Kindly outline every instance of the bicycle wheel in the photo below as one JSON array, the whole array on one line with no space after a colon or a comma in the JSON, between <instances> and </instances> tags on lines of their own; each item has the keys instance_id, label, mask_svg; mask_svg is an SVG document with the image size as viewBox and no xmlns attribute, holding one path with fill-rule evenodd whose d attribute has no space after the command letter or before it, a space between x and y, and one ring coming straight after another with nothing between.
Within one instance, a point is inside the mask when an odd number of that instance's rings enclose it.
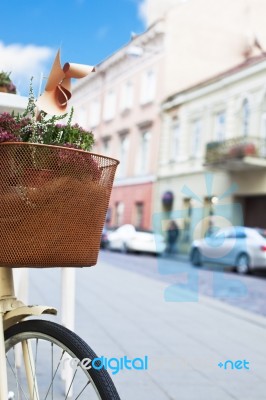
<instances>
[{"instance_id":1,"label":"bicycle wheel","mask_svg":"<svg viewBox=\"0 0 266 400\"><path fill-rule=\"evenodd\" d=\"M40 320L30 320L16 324L5 331L6 358L8 374L8 390L14 393L14 399L44 400L53 399L88 399L121 400L108 373L104 368L98 369L92 367L89 361L97 357L91 348L77 335L66 328L52 322ZM101 366L99 359L94 365Z\"/></svg>"}]
</instances>

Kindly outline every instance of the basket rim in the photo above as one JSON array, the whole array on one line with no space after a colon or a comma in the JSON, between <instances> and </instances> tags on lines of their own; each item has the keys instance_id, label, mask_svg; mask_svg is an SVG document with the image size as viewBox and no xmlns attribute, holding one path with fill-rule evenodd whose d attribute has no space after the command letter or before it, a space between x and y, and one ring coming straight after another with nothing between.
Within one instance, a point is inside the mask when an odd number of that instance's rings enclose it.
<instances>
[{"instance_id":1,"label":"basket rim","mask_svg":"<svg viewBox=\"0 0 266 400\"><path fill-rule=\"evenodd\" d=\"M83 154L90 154L99 157L104 158L110 161L112 161L112 164L118 165L120 162L120 161L114 158L110 157L104 155L91 152L80 149L76 149L74 148L61 146L55 145L51 145L38 143L14 141L15 142L9 141L11 142L2 142L1 141L0 146L5 145L13 145L18 146L22 145L27 146L33 146L42 147L55 148L72 151L77 152L79 152Z\"/></svg>"}]
</instances>

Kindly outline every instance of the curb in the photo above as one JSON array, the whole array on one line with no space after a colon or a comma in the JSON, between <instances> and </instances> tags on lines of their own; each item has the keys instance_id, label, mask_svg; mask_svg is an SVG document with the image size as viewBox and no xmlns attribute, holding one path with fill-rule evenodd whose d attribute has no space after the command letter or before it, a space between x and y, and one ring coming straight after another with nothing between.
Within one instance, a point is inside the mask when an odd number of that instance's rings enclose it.
<instances>
[{"instance_id":1,"label":"curb","mask_svg":"<svg viewBox=\"0 0 266 400\"><path fill-rule=\"evenodd\" d=\"M208 307L211 307L216 309L227 314L231 314L231 315L243 320L250 322L259 326L265 329L266 329L266 317L251 312L237 307L224 302L220 301L208 296L200 295L199 298L199 302L204 305Z\"/></svg>"},{"instance_id":2,"label":"curb","mask_svg":"<svg viewBox=\"0 0 266 400\"><path fill-rule=\"evenodd\" d=\"M266 317L238 307L219 300L213 298L205 295L199 295L199 302L207 306L217 309L222 312L231 314L231 315L255 324L265 329L266 329ZM172 259L189 262L189 255L183 254L178 254Z\"/></svg>"}]
</instances>

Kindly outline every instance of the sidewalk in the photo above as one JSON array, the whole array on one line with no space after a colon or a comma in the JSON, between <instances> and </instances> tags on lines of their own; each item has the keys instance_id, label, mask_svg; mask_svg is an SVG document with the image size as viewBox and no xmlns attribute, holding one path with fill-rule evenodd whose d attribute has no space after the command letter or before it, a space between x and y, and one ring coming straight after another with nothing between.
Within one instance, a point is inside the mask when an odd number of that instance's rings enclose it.
<instances>
[{"instance_id":1,"label":"sidewalk","mask_svg":"<svg viewBox=\"0 0 266 400\"><path fill-rule=\"evenodd\" d=\"M149 356L148 371L124 370L112 376L122 400L261 400L265 400L266 386L266 323L264 318L242 311L209 298L201 297L199 302L165 302L164 297L165 283L106 264L102 263L93 268L77 269L76 276L76 332L87 341L99 356L120 358L126 355L130 358ZM60 270L30 270L30 277L33 287L31 301L51 305L60 306ZM250 370L244 369L225 370L218 367L218 363L228 360L245 360L249 362Z\"/></svg>"}]
</instances>

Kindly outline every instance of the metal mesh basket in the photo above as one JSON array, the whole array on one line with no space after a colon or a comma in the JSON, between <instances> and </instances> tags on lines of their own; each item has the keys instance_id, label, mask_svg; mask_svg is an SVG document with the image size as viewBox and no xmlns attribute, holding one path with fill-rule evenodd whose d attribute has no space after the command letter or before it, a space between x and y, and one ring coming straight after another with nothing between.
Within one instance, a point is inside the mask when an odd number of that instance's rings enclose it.
<instances>
[{"instance_id":1,"label":"metal mesh basket","mask_svg":"<svg viewBox=\"0 0 266 400\"><path fill-rule=\"evenodd\" d=\"M101 234L104 223L116 168L119 161L107 157L65 147L61 147L26 143L1 143L0 151L0 266L17 267L76 267L91 266L96 264L100 245Z\"/></svg>"}]
</instances>

